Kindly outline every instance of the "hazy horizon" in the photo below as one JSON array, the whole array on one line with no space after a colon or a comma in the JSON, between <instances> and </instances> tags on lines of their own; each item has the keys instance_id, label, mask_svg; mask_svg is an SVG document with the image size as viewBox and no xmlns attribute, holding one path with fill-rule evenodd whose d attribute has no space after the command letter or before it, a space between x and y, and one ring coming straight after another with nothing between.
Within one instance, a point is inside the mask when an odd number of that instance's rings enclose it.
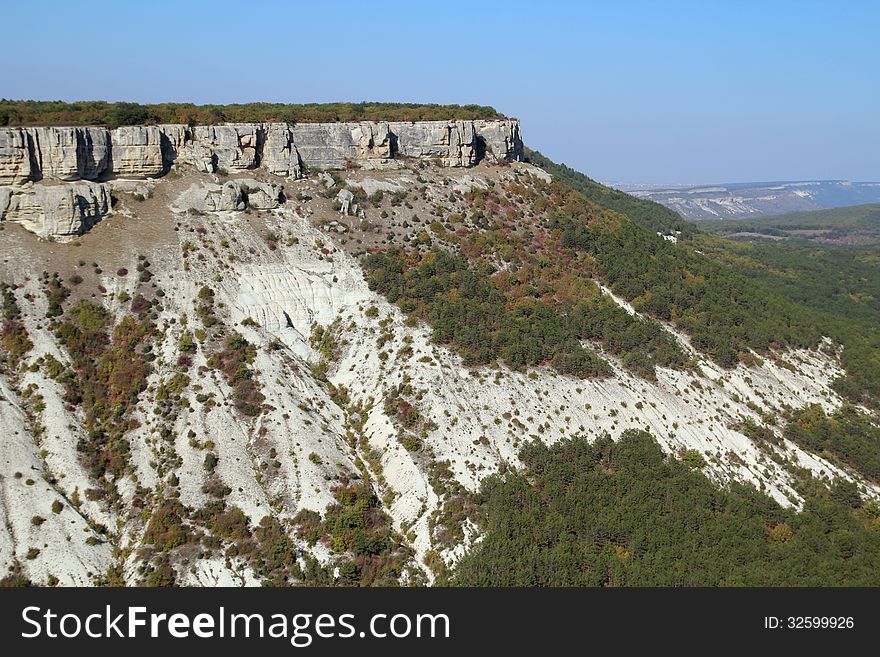
<instances>
[{"instance_id":1,"label":"hazy horizon","mask_svg":"<svg viewBox=\"0 0 880 657\"><path fill-rule=\"evenodd\" d=\"M376 2L367 9L356 3L336 2L332 17L318 7L255 0L244 11L236 3L199 1L188 4L157 2L148 7L107 3L44 2L39 16L25 3L6 8L7 24L23 26L39 20L41 40L35 49L32 29L9 30L0 50L5 72L0 96L13 99L220 103L259 101L301 103L363 100L487 104L521 120L525 144L598 180L620 184L693 185L772 181L829 180L880 181L880 85L873 84L880 48L873 33L880 20L880 6L870 3L744 2L729 6L701 3L557 3L540 6L515 1L499 7L456 2L416 6L395 2Z\"/></svg>"}]
</instances>

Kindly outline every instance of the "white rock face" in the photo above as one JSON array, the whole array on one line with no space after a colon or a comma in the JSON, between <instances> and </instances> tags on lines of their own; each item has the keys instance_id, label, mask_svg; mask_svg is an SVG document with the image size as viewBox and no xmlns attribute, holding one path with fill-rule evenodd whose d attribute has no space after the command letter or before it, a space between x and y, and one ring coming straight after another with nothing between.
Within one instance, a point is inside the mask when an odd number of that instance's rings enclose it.
<instances>
[{"instance_id":1,"label":"white rock face","mask_svg":"<svg viewBox=\"0 0 880 657\"><path fill-rule=\"evenodd\" d=\"M50 575L57 577L61 585L72 586L92 584L92 575L105 573L112 561L112 548L91 530L83 516L57 488L43 479L45 468L37 449L30 437L26 417L4 379L0 378L0 454L0 528L0 565L5 575L16 562L26 564L27 575L36 582L45 582ZM60 511L55 514L52 504L60 505ZM86 543L90 537L94 545Z\"/></svg>"},{"instance_id":2,"label":"white rock face","mask_svg":"<svg viewBox=\"0 0 880 657\"><path fill-rule=\"evenodd\" d=\"M84 181L51 185L38 185L28 188L7 188L0 192L0 218L16 222L45 239L54 238L62 239L81 235L110 212L111 208L110 192L106 184Z\"/></svg>"},{"instance_id":3,"label":"white rock face","mask_svg":"<svg viewBox=\"0 0 880 657\"><path fill-rule=\"evenodd\" d=\"M474 128L486 149L486 156L499 160L520 160L523 148L519 122L515 120L498 121L492 120L478 120L473 122Z\"/></svg>"},{"instance_id":4,"label":"white rock face","mask_svg":"<svg viewBox=\"0 0 880 657\"><path fill-rule=\"evenodd\" d=\"M388 125L384 123L363 122L359 123L315 124L297 124L292 127L293 141L302 161L306 166L319 169L336 169L343 168L347 161L373 165L386 162L392 155Z\"/></svg>"},{"instance_id":5,"label":"white rock face","mask_svg":"<svg viewBox=\"0 0 880 657\"><path fill-rule=\"evenodd\" d=\"M397 138L397 147L400 154L407 157L422 158L437 158L444 166L457 167L473 166L477 160L474 125L472 121L426 121L428 122L393 123L392 128Z\"/></svg>"},{"instance_id":6,"label":"white rock face","mask_svg":"<svg viewBox=\"0 0 880 657\"><path fill-rule=\"evenodd\" d=\"M263 166L270 173L284 177L297 178L301 177L302 169L298 151L293 143L293 137L290 125L283 123L273 123L266 126L266 137L263 150Z\"/></svg>"},{"instance_id":7,"label":"white rock face","mask_svg":"<svg viewBox=\"0 0 880 657\"><path fill-rule=\"evenodd\" d=\"M189 127L185 125L123 126L111 131L102 127L70 127L0 128L0 184L17 184L44 179L68 181L101 179L109 177L138 178L160 176L176 161L187 162L201 172L212 173L221 168L231 171L249 170L261 166L272 174L295 179L301 177L304 166L320 169L343 168L349 161L364 167L383 167L397 156L435 159L444 166L457 167L473 166L481 157L514 161L522 159L522 142L518 120L455 121L317 123L313 124L245 123Z\"/></svg>"},{"instance_id":8,"label":"white rock face","mask_svg":"<svg viewBox=\"0 0 880 657\"><path fill-rule=\"evenodd\" d=\"M71 181L83 179L94 180L101 176L107 168L109 160L110 139L106 129L89 127L73 128L40 127L27 129L33 145L34 158L37 166L33 177L66 181Z\"/></svg>"},{"instance_id":9,"label":"white rock face","mask_svg":"<svg viewBox=\"0 0 880 657\"><path fill-rule=\"evenodd\" d=\"M30 136L22 129L11 128L0 130L0 184L6 185L11 184L15 185L22 184L30 180L33 174L31 152L28 142Z\"/></svg>"},{"instance_id":10,"label":"white rock face","mask_svg":"<svg viewBox=\"0 0 880 657\"><path fill-rule=\"evenodd\" d=\"M130 177L142 178L162 175L166 167L166 162L162 147L163 139L163 132L157 126L124 126L113 130L111 134L112 152L112 170L115 175L123 178Z\"/></svg>"},{"instance_id":11,"label":"white rock face","mask_svg":"<svg viewBox=\"0 0 880 657\"><path fill-rule=\"evenodd\" d=\"M259 124L228 124L217 126L196 126L193 130L193 137L196 144L192 151L195 163L200 170L212 172L217 168L224 168L228 170L243 170L255 168L258 161L258 150L261 145L263 127Z\"/></svg>"}]
</instances>

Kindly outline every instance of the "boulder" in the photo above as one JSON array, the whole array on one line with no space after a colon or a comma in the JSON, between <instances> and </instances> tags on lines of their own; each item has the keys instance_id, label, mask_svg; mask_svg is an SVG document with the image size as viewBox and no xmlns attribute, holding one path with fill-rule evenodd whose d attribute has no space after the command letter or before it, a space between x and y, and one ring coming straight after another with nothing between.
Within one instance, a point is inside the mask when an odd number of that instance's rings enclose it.
<instances>
[{"instance_id":1,"label":"boulder","mask_svg":"<svg viewBox=\"0 0 880 657\"><path fill-rule=\"evenodd\" d=\"M275 209L285 200L282 189L279 185L268 182L263 182L252 179L239 179L235 181L239 184L246 201L247 206L258 210L265 209Z\"/></svg>"},{"instance_id":2,"label":"boulder","mask_svg":"<svg viewBox=\"0 0 880 657\"><path fill-rule=\"evenodd\" d=\"M228 181L222 185L210 183L193 184L179 196L172 208L174 211L181 212L194 211L200 213L234 211L243 211L246 206L245 198L240 185L237 181Z\"/></svg>"},{"instance_id":3,"label":"boulder","mask_svg":"<svg viewBox=\"0 0 880 657\"><path fill-rule=\"evenodd\" d=\"M336 182L331 174L324 172L318 173L318 179L321 183L327 190L331 189L335 186Z\"/></svg>"},{"instance_id":4,"label":"boulder","mask_svg":"<svg viewBox=\"0 0 880 657\"><path fill-rule=\"evenodd\" d=\"M113 179L106 183L114 195L121 193L127 194L144 199L151 198L155 184L155 180L139 180Z\"/></svg>"},{"instance_id":5,"label":"boulder","mask_svg":"<svg viewBox=\"0 0 880 657\"><path fill-rule=\"evenodd\" d=\"M463 175L453 179L453 190L462 193L466 193L471 191L474 189L487 189L488 185L485 179L479 176Z\"/></svg>"},{"instance_id":6,"label":"boulder","mask_svg":"<svg viewBox=\"0 0 880 657\"><path fill-rule=\"evenodd\" d=\"M111 196L106 184L86 181L78 182L47 185L39 184L23 188L7 188L8 192L0 193L0 211L3 219L22 224L26 229L45 239L63 239L83 234L111 211Z\"/></svg>"},{"instance_id":7,"label":"boulder","mask_svg":"<svg viewBox=\"0 0 880 657\"><path fill-rule=\"evenodd\" d=\"M348 186L361 188L367 196L371 196L379 191L391 193L405 191L405 187L400 183L414 184L416 180L402 176L394 180L382 180L368 177L358 180L351 178L344 180Z\"/></svg>"},{"instance_id":8,"label":"boulder","mask_svg":"<svg viewBox=\"0 0 880 657\"><path fill-rule=\"evenodd\" d=\"M353 207L354 195L349 189L341 189L335 198L341 204L340 213L345 215L353 213Z\"/></svg>"}]
</instances>

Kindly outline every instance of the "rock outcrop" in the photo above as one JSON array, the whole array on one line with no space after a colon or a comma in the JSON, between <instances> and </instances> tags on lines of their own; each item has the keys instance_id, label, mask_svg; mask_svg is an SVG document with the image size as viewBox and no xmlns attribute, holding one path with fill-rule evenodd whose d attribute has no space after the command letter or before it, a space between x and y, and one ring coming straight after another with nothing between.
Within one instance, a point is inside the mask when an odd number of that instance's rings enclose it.
<instances>
[{"instance_id":1,"label":"rock outcrop","mask_svg":"<svg viewBox=\"0 0 880 657\"><path fill-rule=\"evenodd\" d=\"M356 123L321 124L297 124L292 127L293 142L303 163L307 166L319 169L341 169L349 162L370 166L386 162L392 158L395 152L392 147L393 139L387 123L362 122Z\"/></svg>"},{"instance_id":2,"label":"rock outcrop","mask_svg":"<svg viewBox=\"0 0 880 657\"><path fill-rule=\"evenodd\" d=\"M203 183L192 185L179 196L172 208L175 212L188 212L203 213L243 211L248 207L259 210L276 208L285 201L282 189L279 185L250 179L227 180L224 184Z\"/></svg>"},{"instance_id":3,"label":"rock outcrop","mask_svg":"<svg viewBox=\"0 0 880 657\"><path fill-rule=\"evenodd\" d=\"M355 165L366 168L392 166L396 157L426 158L448 167L470 167L482 160L522 160L523 147L518 120L507 119L406 122L363 122L299 124L275 123L240 123L191 127L186 125L123 126L111 130L100 127L0 127L0 184L13 186L0 194L0 217L17 221L44 237L62 238L82 233L109 210L109 188L102 185L57 186L46 182L112 181L117 188L120 181L152 179L165 175L176 163L187 164L204 173L239 172L261 168L275 176L297 179L307 167L314 170L339 169ZM237 211L249 205L256 209L275 209L285 199L279 186L250 180L192 187L179 198L181 208L202 212ZM357 208L349 201L350 213L357 214Z\"/></svg>"},{"instance_id":4,"label":"rock outcrop","mask_svg":"<svg viewBox=\"0 0 880 657\"><path fill-rule=\"evenodd\" d=\"M163 150L163 133L157 126L123 126L111 131L112 155L112 173L123 178L132 178L154 177L164 174L166 167L166 154Z\"/></svg>"},{"instance_id":5,"label":"rock outcrop","mask_svg":"<svg viewBox=\"0 0 880 657\"><path fill-rule=\"evenodd\" d=\"M523 145L519 122L514 120L499 121L495 120L478 120L473 122L474 130L476 131L478 144L485 149L485 157L497 160L521 160L523 155Z\"/></svg>"},{"instance_id":6,"label":"rock outcrop","mask_svg":"<svg viewBox=\"0 0 880 657\"><path fill-rule=\"evenodd\" d=\"M228 181L222 185L209 183L193 184L179 196L172 209L178 212L189 212L200 213L244 210L246 206L240 185L237 181Z\"/></svg>"},{"instance_id":7,"label":"rock outcrop","mask_svg":"<svg viewBox=\"0 0 880 657\"><path fill-rule=\"evenodd\" d=\"M284 177L297 178L301 177L302 169L299 153L293 141L293 134L291 130L291 126L285 123L273 123L267 125L263 153L263 165L269 173Z\"/></svg>"},{"instance_id":8,"label":"rock outcrop","mask_svg":"<svg viewBox=\"0 0 880 657\"><path fill-rule=\"evenodd\" d=\"M36 180L43 178L66 181L85 180L96 180L107 170L110 157L110 133L104 128L87 127L67 128L47 127L27 128L29 156L36 166L32 169L31 178Z\"/></svg>"},{"instance_id":9,"label":"rock outcrop","mask_svg":"<svg viewBox=\"0 0 880 657\"><path fill-rule=\"evenodd\" d=\"M278 185L268 182L263 182L252 179L239 179L233 182L238 183L246 201L247 206L259 210L275 209L279 207L285 200L282 188Z\"/></svg>"},{"instance_id":10,"label":"rock outcrop","mask_svg":"<svg viewBox=\"0 0 880 657\"><path fill-rule=\"evenodd\" d=\"M31 179L33 175L33 167L32 150L29 143L30 137L24 129L14 128L0 129L0 184L6 185L11 184L20 185Z\"/></svg>"},{"instance_id":11,"label":"rock outcrop","mask_svg":"<svg viewBox=\"0 0 880 657\"><path fill-rule=\"evenodd\" d=\"M429 122L399 123L393 124L397 140L397 147L401 155L417 158L436 158L445 166L455 167L470 166L476 163L478 151L473 123L469 121L431 121Z\"/></svg>"},{"instance_id":12,"label":"rock outcrop","mask_svg":"<svg viewBox=\"0 0 880 657\"><path fill-rule=\"evenodd\" d=\"M197 126L192 129L192 143L185 156L187 160L194 164L200 171L213 172L218 169L237 170L245 170L255 168L258 162L264 131L262 124L229 124L216 126Z\"/></svg>"},{"instance_id":13,"label":"rock outcrop","mask_svg":"<svg viewBox=\"0 0 880 657\"><path fill-rule=\"evenodd\" d=\"M106 184L85 181L51 185L37 185L17 189L8 187L0 189L0 217L5 220L13 221L21 224L27 229L46 239L71 237L81 235L111 211L111 197Z\"/></svg>"},{"instance_id":14,"label":"rock outcrop","mask_svg":"<svg viewBox=\"0 0 880 657\"><path fill-rule=\"evenodd\" d=\"M456 167L472 166L484 157L501 160L518 160L523 156L519 124L516 120L326 123L320 124L246 123L191 127L183 125L125 126L110 130L98 127L0 128L0 184L17 184L44 179L65 181L155 177L163 175L175 161L186 162L205 172L250 170L261 166L274 175L296 178L302 175L303 166L319 169L343 168L348 162L368 167L385 164L397 156L435 159L445 166Z\"/></svg>"},{"instance_id":15,"label":"rock outcrop","mask_svg":"<svg viewBox=\"0 0 880 657\"><path fill-rule=\"evenodd\" d=\"M349 189L341 189L337 195L336 198L339 204L339 210L341 214L347 215L351 213L356 206L353 202L354 200L354 195Z\"/></svg>"}]
</instances>

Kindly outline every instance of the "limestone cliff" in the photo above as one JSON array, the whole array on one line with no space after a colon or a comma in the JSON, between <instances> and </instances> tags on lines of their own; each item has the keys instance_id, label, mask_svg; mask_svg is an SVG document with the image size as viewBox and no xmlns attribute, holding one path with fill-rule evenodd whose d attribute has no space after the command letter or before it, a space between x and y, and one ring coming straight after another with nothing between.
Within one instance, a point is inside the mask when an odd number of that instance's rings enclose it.
<instances>
[{"instance_id":1,"label":"limestone cliff","mask_svg":"<svg viewBox=\"0 0 880 657\"><path fill-rule=\"evenodd\" d=\"M348 162L370 166L386 163L398 156L438 159L443 165L453 167L471 166L484 157L501 160L521 160L522 144L519 123L515 120L327 123L320 124L246 123L191 127L183 125L125 126L111 130L95 127L0 128L0 184L12 185L45 179L68 181L79 180L97 180L113 177L159 177L176 161L192 164L200 171L211 173L218 169L244 170L262 167L276 175L297 178L304 167L323 169L341 168Z\"/></svg>"},{"instance_id":2,"label":"limestone cliff","mask_svg":"<svg viewBox=\"0 0 880 657\"><path fill-rule=\"evenodd\" d=\"M366 168L396 167L395 158L429 158L446 167L470 167L481 161L520 161L524 150L518 121L511 119L499 120L288 124L284 123L242 123L191 127L186 125L124 126L111 130L99 127L0 127L0 185L9 186L0 190L0 218L18 221L44 237L66 237L81 234L109 210L109 193L104 187L92 185L41 189L46 182L102 181L116 179L137 179L162 177L175 164L190 166L203 173L232 172L259 169L276 176L298 180L306 169L341 169L351 164Z\"/></svg>"}]
</instances>

